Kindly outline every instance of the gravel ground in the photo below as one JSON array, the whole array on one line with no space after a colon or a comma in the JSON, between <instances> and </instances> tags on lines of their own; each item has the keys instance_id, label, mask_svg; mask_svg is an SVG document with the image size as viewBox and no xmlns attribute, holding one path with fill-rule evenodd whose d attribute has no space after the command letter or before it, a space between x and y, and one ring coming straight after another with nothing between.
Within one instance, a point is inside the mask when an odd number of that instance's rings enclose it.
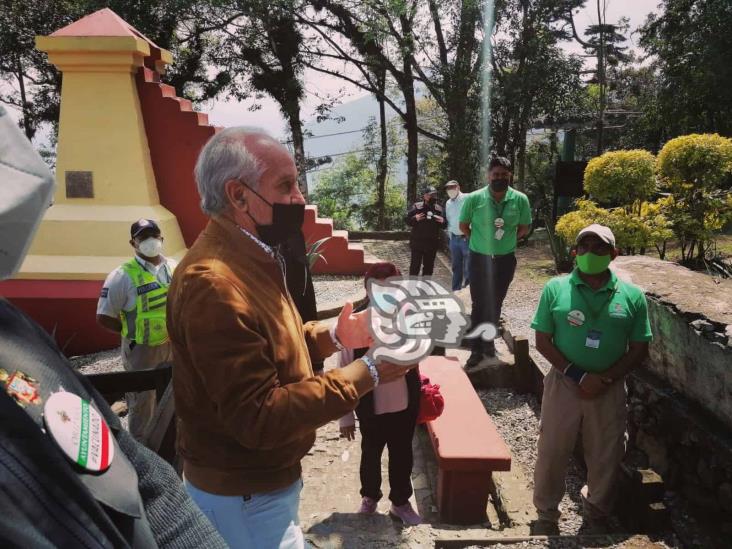
<instances>
[{"instance_id":1,"label":"gravel ground","mask_svg":"<svg viewBox=\"0 0 732 549\"><path fill-rule=\"evenodd\" d=\"M103 351L97 353L72 357L70 360L73 366L81 373L85 375L111 372L124 370L119 347L115 347L114 349Z\"/></svg>"},{"instance_id":2,"label":"gravel ground","mask_svg":"<svg viewBox=\"0 0 732 549\"><path fill-rule=\"evenodd\" d=\"M335 303L342 302L355 295L365 295L365 291L362 276L319 275L314 275L313 282L318 306L321 307Z\"/></svg>"},{"instance_id":3,"label":"gravel ground","mask_svg":"<svg viewBox=\"0 0 732 549\"><path fill-rule=\"evenodd\" d=\"M550 254L541 248L527 247L517 248L517 270L503 305L503 314L508 328L514 336L520 335L528 338L532 349L534 345L534 336L530 326L544 283L555 275L553 261ZM545 373L551 366L539 353L533 352L532 357Z\"/></svg>"},{"instance_id":4,"label":"gravel ground","mask_svg":"<svg viewBox=\"0 0 732 549\"><path fill-rule=\"evenodd\" d=\"M539 423L539 406L535 396L516 394L506 389L479 390L479 395L501 435L511 449L513 458L517 460L527 479L530 488L533 488L533 475L536 458ZM579 493L584 483L584 476L575 459L571 457L566 481L567 490L560 504L561 517L559 525L562 535L576 535L582 527L582 509ZM616 531L621 531L618 523Z\"/></svg>"},{"instance_id":5,"label":"gravel ground","mask_svg":"<svg viewBox=\"0 0 732 549\"><path fill-rule=\"evenodd\" d=\"M466 549L523 549L542 548L549 547L553 549L583 549L587 547L602 547L622 549L639 549L666 548L668 547L664 542L652 541L647 536L633 536L628 539L617 539L617 537L609 537L613 540L608 543L591 537L581 538L554 538L550 540L539 540L523 541L512 543L500 543L487 546L472 546Z\"/></svg>"},{"instance_id":6,"label":"gravel ground","mask_svg":"<svg viewBox=\"0 0 732 549\"><path fill-rule=\"evenodd\" d=\"M536 459L540 408L535 396L517 394L505 389L479 390L478 393L502 437L511 449L512 455L524 473L529 487L533 489L533 476ZM672 533L660 540L655 542L642 535L625 540L622 535L609 537L605 541L592 538L580 539L553 539L549 541L531 541L506 544L491 545L492 548L505 547L547 547L572 549L586 547L648 548L655 547L663 548L680 546ZM582 536L584 530L583 526L582 509L579 493L585 482L584 469L571 456L567 474L565 494L559 506L562 514L559 525L561 536ZM624 529L616 518L612 518L610 523L614 532L622 532Z\"/></svg>"}]
</instances>

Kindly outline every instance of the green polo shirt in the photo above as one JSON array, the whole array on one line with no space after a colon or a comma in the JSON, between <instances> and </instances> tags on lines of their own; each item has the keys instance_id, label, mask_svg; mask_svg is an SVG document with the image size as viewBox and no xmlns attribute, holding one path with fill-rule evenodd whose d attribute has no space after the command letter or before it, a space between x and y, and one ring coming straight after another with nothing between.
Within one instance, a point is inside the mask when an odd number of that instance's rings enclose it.
<instances>
[{"instance_id":1,"label":"green polo shirt","mask_svg":"<svg viewBox=\"0 0 732 549\"><path fill-rule=\"evenodd\" d=\"M536 331L553 334L553 343L569 361L589 372L601 372L606 370L625 354L629 342L646 342L652 339L645 295L637 286L619 280L611 270L611 277L605 286L594 291L582 280L576 268L571 274L554 278L547 282L543 290L531 327ZM587 345L589 331L599 332L599 338L594 334L599 341L597 349Z\"/></svg>"},{"instance_id":2,"label":"green polo shirt","mask_svg":"<svg viewBox=\"0 0 732 549\"><path fill-rule=\"evenodd\" d=\"M527 196L521 192L509 187L502 201L497 204L490 193L489 186L482 189L470 193L464 201L460 216L460 222L470 224L471 232L469 247L472 251L487 255L502 255L514 252L517 244L517 231L518 225L531 225L531 211ZM496 239L494 220L500 217L504 219L504 235L500 240Z\"/></svg>"}]
</instances>

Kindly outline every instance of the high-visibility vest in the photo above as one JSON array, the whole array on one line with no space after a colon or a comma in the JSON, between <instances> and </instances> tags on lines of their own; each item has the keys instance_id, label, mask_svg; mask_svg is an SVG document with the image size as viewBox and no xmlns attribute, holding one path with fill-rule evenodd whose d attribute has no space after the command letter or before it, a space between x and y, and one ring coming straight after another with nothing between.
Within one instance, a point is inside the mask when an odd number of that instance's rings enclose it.
<instances>
[{"instance_id":1,"label":"high-visibility vest","mask_svg":"<svg viewBox=\"0 0 732 549\"><path fill-rule=\"evenodd\" d=\"M122 270L129 276L136 288L136 295L135 310L121 312L122 336L142 345L155 346L165 343L168 339L166 323L166 307L169 284L161 283L158 278L143 268L137 260L133 258L121 266ZM167 264L163 268L168 269Z\"/></svg>"}]
</instances>

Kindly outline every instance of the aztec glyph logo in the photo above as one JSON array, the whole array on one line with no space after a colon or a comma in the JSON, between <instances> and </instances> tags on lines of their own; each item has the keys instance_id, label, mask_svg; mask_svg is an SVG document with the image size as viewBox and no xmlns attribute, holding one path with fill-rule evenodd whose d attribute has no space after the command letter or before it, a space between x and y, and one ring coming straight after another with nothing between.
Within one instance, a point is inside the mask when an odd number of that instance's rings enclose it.
<instances>
[{"instance_id":1,"label":"aztec glyph logo","mask_svg":"<svg viewBox=\"0 0 732 549\"><path fill-rule=\"evenodd\" d=\"M465 313L462 302L443 286L429 277L392 277L382 281L372 279L367 282L367 291L370 302L370 320L371 334L375 342L369 353L374 360L406 365L416 363L430 355L435 345L450 348L458 347L463 339L479 337L486 341L492 341L497 335L496 327L489 323L482 324L466 335L470 320L469 315Z\"/></svg>"}]
</instances>

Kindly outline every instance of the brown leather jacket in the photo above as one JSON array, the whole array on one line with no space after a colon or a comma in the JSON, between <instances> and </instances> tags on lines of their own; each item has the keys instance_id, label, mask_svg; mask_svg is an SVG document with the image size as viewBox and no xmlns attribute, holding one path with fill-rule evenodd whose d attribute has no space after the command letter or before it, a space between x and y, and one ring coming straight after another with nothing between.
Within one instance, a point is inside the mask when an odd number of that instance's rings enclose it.
<instances>
[{"instance_id":1,"label":"brown leather jacket","mask_svg":"<svg viewBox=\"0 0 732 549\"><path fill-rule=\"evenodd\" d=\"M178 452L184 458L184 476L197 488L220 495L243 495L280 489L294 482L301 475L300 460L312 446L317 428L353 409L358 403L357 390L337 369L320 378L313 376L311 361L324 359L336 350L326 326L313 321L304 325L286 288L282 272L276 260L228 219L216 218L211 220L176 270L168 295L167 318L174 358L173 380L178 427Z\"/></svg>"}]
</instances>

